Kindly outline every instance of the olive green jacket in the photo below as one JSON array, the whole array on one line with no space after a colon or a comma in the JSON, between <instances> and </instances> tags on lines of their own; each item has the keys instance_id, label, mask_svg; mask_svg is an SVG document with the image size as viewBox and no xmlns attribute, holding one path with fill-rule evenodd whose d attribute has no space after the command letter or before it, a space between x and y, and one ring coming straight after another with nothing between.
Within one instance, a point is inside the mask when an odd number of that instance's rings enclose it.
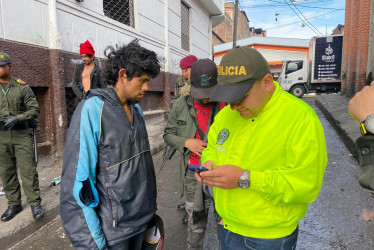
<instances>
[{"instance_id":1,"label":"olive green jacket","mask_svg":"<svg viewBox=\"0 0 374 250\"><path fill-rule=\"evenodd\" d=\"M372 151L374 147L374 135L367 135L363 136L360 136L355 142L355 146L358 158L358 161L360 165L361 169L361 175L360 175L358 180L360 185L364 188L374 191L374 155Z\"/></svg>"},{"instance_id":2,"label":"olive green jacket","mask_svg":"<svg viewBox=\"0 0 374 250\"><path fill-rule=\"evenodd\" d=\"M196 125L193 119L197 119L196 116L196 109L193 105L193 99L190 95L179 97L175 102L173 106L164 130L163 138L166 143L181 153L180 164L180 182L182 185L188 161L190 157L191 151L184 147L185 143L188 139L194 138L197 130ZM219 110L218 105L214 109L216 114ZM183 195L183 185L180 186L182 195ZM211 124L208 124L207 133Z\"/></svg>"},{"instance_id":3,"label":"olive green jacket","mask_svg":"<svg viewBox=\"0 0 374 250\"><path fill-rule=\"evenodd\" d=\"M3 88L4 84L1 84L0 89L3 91L0 91L0 120L3 121L5 117L12 116L16 116L22 122L32 119L36 119L39 114L39 108L37 100L33 92L29 86L22 81L13 77L12 76L6 90Z\"/></svg>"}]
</instances>

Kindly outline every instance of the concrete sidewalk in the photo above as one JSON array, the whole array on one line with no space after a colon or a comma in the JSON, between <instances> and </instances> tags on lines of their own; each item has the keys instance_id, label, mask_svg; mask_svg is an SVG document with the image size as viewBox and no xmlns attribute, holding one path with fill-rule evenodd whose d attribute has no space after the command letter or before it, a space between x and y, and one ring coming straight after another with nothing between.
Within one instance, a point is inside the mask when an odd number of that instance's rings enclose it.
<instances>
[{"instance_id":1,"label":"concrete sidewalk","mask_svg":"<svg viewBox=\"0 0 374 250\"><path fill-rule=\"evenodd\" d=\"M316 96L315 102L316 106L320 109L326 118L337 132L346 146L353 155L356 156L354 145L355 140L360 136L361 136L359 124L349 115L348 110L348 103L351 98L338 94L328 94Z\"/></svg>"},{"instance_id":2,"label":"concrete sidewalk","mask_svg":"<svg viewBox=\"0 0 374 250\"><path fill-rule=\"evenodd\" d=\"M27 203L25 194L22 189L22 199L23 211L18 214L11 221L5 222L0 222L0 249L7 249L17 243L44 226L55 218L59 213L59 206L60 186L50 187L49 185L53 178L60 176L62 169L62 159L56 160L52 158L42 158L38 163L38 168L40 186L42 201L42 205L44 209L45 215L43 219L39 221L34 221L32 215L30 206ZM154 155L161 151L166 146L162 138L165 122L164 112L158 112L157 114L153 114L146 122L148 132L152 155ZM2 214L7 208L7 200L4 194L0 198L0 213ZM146 111L145 114L147 118Z\"/></svg>"}]
</instances>

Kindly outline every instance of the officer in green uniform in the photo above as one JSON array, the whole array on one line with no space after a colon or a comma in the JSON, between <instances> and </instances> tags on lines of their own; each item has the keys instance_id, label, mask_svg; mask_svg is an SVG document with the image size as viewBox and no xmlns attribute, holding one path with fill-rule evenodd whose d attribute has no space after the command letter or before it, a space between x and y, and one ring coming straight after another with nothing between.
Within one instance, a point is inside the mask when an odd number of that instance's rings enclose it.
<instances>
[{"instance_id":1,"label":"officer in green uniform","mask_svg":"<svg viewBox=\"0 0 374 250\"><path fill-rule=\"evenodd\" d=\"M10 73L12 67L10 55L0 52L0 149L0 176L4 186L4 190L8 203L8 207L1 217L1 221L9 221L18 213L22 211L20 185L17 174L17 165L19 166L22 181L22 185L32 212L34 219L42 219L44 212L41 203L39 184L33 147L32 134L32 128L36 125L35 120L39 114L39 107L35 96L30 87L21 80L11 77Z\"/></svg>"},{"instance_id":2,"label":"officer in green uniform","mask_svg":"<svg viewBox=\"0 0 374 250\"><path fill-rule=\"evenodd\" d=\"M189 82L182 77L184 76L179 76L176 81L176 85L174 91L174 96L179 97L182 95L183 95L181 90L185 85L189 85Z\"/></svg>"}]
</instances>

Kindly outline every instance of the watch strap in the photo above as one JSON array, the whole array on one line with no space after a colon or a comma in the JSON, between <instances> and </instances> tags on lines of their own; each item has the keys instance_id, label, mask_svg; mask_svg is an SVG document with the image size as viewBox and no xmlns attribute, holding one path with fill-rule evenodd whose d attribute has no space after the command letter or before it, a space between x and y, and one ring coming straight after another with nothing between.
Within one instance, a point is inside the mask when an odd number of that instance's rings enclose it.
<instances>
[{"instance_id":1,"label":"watch strap","mask_svg":"<svg viewBox=\"0 0 374 250\"><path fill-rule=\"evenodd\" d=\"M366 135L368 133L365 126L365 119L364 121L360 123L360 131L362 135Z\"/></svg>"},{"instance_id":2,"label":"watch strap","mask_svg":"<svg viewBox=\"0 0 374 250\"><path fill-rule=\"evenodd\" d=\"M372 114L368 116L367 117L364 121L363 120L360 124L360 131L362 135L373 135L374 133L373 125L374 121L374 114Z\"/></svg>"}]
</instances>

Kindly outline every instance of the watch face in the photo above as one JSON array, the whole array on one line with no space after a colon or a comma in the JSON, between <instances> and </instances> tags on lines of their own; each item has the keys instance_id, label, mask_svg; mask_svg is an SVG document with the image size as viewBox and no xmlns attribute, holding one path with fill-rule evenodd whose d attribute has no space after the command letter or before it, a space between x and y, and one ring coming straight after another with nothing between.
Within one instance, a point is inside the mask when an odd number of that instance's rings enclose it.
<instances>
[{"instance_id":1,"label":"watch face","mask_svg":"<svg viewBox=\"0 0 374 250\"><path fill-rule=\"evenodd\" d=\"M245 170L243 170L243 172L238 181L238 186L241 188L245 189L249 187L250 185L249 175L249 171Z\"/></svg>"},{"instance_id":2,"label":"watch face","mask_svg":"<svg viewBox=\"0 0 374 250\"><path fill-rule=\"evenodd\" d=\"M249 180L247 179L243 180L240 180L239 183L239 187L244 188L248 188L249 186Z\"/></svg>"}]
</instances>

